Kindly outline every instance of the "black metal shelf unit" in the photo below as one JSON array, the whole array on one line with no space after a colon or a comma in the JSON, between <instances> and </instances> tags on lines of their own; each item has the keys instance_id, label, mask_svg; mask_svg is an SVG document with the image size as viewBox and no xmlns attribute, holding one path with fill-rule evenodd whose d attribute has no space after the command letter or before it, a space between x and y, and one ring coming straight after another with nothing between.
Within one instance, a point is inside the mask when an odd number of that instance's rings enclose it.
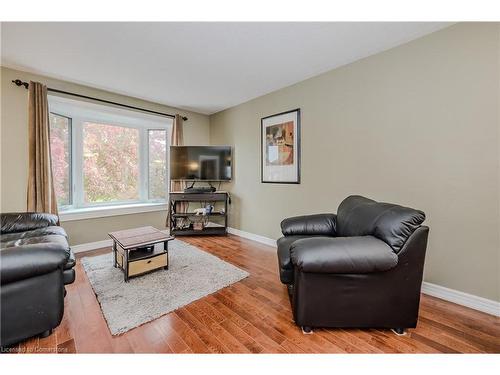
<instances>
[{"instance_id":1,"label":"black metal shelf unit","mask_svg":"<svg viewBox=\"0 0 500 375\"><path fill-rule=\"evenodd\" d=\"M223 235L227 234L228 216L228 196L227 192L221 191L206 193L195 193L173 192L169 193L169 216L170 234L178 236L187 235ZM197 203L201 206L208 204L216 205L218 203L224 205L224 212L215 211L207 215L197 215L193 212L180 212L180 203ZM212 218L222 218L223 224L216 225L212 223L202 229L196 230L193 226L192 221L203 219L209 219Z\"/></svg>"}]
</instances>

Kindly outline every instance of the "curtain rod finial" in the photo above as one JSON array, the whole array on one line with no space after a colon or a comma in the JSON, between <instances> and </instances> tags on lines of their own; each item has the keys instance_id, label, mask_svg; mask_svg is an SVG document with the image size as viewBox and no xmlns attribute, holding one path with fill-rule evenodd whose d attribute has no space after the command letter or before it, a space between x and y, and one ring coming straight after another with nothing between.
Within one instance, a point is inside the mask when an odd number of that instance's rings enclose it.
<instances>
[{"instance_id":1,"label":"curtain rod finial","mask_svg":"<svg viewBox=\"0 0 500 375\"><path fill-rule=\"evenodd\" d=\"M19 79L15 79L17 80L12 80L12 83L16 84L18 86L24 86L27 90L29 86L29 83L28 82L24 82Z\"/></svg>"}]
</instances>

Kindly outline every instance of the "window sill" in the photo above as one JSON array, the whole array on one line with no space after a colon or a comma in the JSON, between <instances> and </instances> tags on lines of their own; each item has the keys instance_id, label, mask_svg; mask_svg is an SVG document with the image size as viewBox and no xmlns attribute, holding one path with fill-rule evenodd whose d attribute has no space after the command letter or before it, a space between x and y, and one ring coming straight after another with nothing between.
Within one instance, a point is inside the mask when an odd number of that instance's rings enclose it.
<instances>
[{"instance_id":1,"label":"window sill","mask_svg":"<svg viewBox=\"0 0 500 375\"><path fill-rule=\"evenodd\" d=\"M83 208L63 211L58 214L61 222L98 218L131 214L158 211L167 211L167 203L138 203L136 204L128 204L112 206Z\"/></svg>"}]
</instances>

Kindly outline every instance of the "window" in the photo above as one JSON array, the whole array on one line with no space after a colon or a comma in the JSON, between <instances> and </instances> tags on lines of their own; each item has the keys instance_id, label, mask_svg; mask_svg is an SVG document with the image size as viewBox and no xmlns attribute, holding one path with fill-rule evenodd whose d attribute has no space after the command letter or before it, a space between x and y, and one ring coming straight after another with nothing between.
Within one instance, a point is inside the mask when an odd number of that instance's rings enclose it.
<instances>
[{"instance_id":1,"label":"window","mask_svg":"<svg viewBox=\"0 0 500 375\"><path fill-rule=\"evenodd\" d=\"M68 211L114 207L124 205L166 203L168 188L168 141L172 123L171 119L79 101L49 96L51 153L54 182L60 212Z\"/></svg>"},{"instance_id":2,"label":"window","mask_svg":"<svg viewBox=\"0 0 500 375\"><path fill-rule=\"evenodd\" d=\"M139 148L140 138L139 129L110 125L85 122L83 126L83 179L84 201L87 204L107 202L140 200L139 165ZM161 189L165 195L165 184ZM165 160L166 152L161 157Z\"/></svg>"},{"instance_id":3,"label":"window","mask_svg":"<svg viewBox=\"0 0 500 375\"><path fill-rule=\"evenodd\" d=\"M149 177L149 192L148 190L149 199L153 199L155 200L160 199L165 196L165 191L164 187L167 185L166 162L165 154L166 156L167 148L167 134L166 130L148 130L149 154L149 167L148 171Z\"/></svg>"},{"instance_id":4,"label":"window","mask_svg":"<svg viewBox=\"0 0 500 375\"><path fill-rule=\"evenodd\" d=\"M52 157L52 166L54 185L57 199L59 207L69 206L71 203L71 132L71 119L67 117L61 116L54 113L50 113L50 145Z\"/></svg>"}]
</instances>

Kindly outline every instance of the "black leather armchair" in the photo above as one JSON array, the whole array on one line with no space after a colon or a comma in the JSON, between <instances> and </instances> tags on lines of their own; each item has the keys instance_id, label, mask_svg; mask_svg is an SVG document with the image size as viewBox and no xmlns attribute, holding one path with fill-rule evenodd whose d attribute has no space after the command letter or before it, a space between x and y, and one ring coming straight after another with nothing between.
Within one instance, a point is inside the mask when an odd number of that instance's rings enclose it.
<instances>
[{"instance_id":1,"label":"black leather armchair","mask_svg":"<svg viewBox=\"0 0 500 375\"><path fill-rule=\"evenodd\" d=\"M407 328L416 328L425 255L429 228L421 225L425 219L425 214L421 211L393 204L381 203L359 196L350 196L340 204L337 214L322 214L289 218L282 221L281 226L284 237L278 239L278 256L281 281L288 286L295 322L307 333L314 327L341 327L390 328L401 334Z\"/></svg>"},{"instance_id":2,"label":"black leather armchair","mask_svg":"<svg viewBox=\"0 0 500 375\"><path fill-rule=\"evenodd\" d=\"M59 325L63 315L65 290L63 285L72 283L75 278L74 266L75 258L69 247L66 234L63 228L57 225L59 219L56 215L41 213L6 213L0 215L1 220L0 239L0 287L1 309L1 323L0 346L8 346L36 335L49 335L53 329Z\"/></svg>"}]
</instances>

